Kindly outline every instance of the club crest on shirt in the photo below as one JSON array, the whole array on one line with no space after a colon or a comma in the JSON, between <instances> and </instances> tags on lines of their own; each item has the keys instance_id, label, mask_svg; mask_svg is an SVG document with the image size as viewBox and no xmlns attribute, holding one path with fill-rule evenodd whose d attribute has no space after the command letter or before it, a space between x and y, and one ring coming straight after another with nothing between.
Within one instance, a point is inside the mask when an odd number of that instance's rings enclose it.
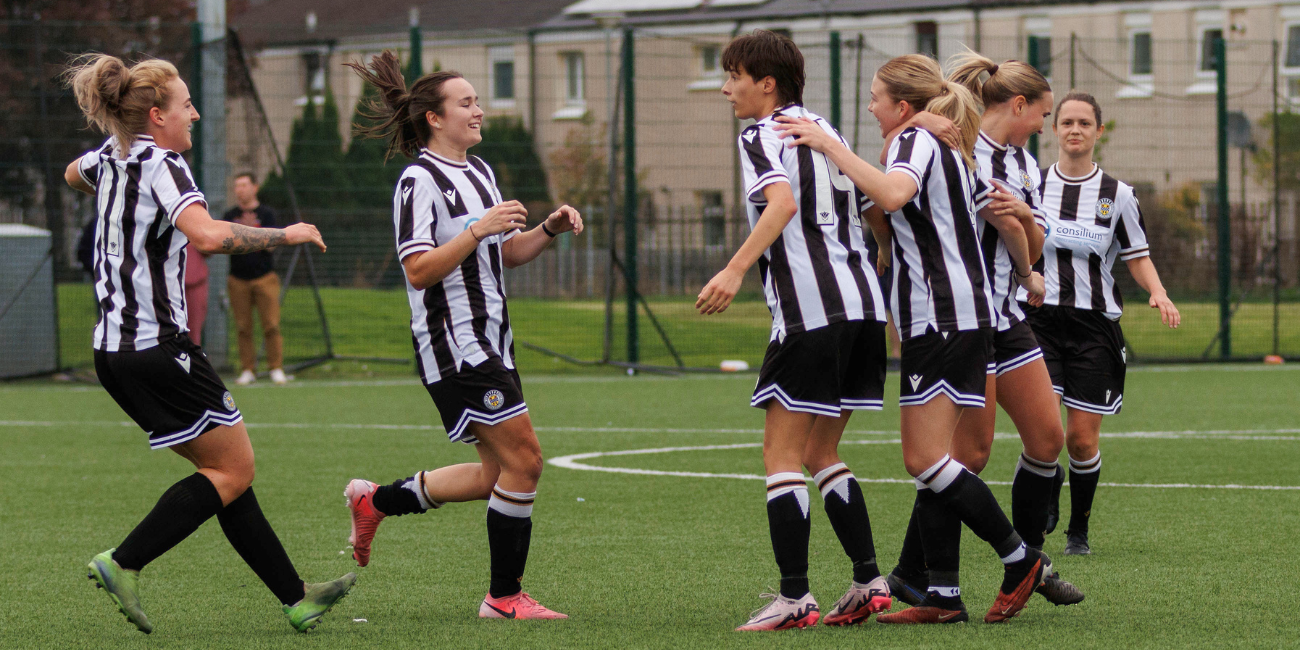
<instances>
[{"instance_id":1,"label":"club crest on shirt","mask_svg":"<svg viewBox=\"0 0 1300 650\"><path fill-rule=\"evenodd\" d=\"M1020 172L1022 183L1026 191L1033 191L1033 182L1030 176L1025 169L1021 169Z\"/></svg>"},{"instance_id":2,"label":"club crest on shirt","mask_svg":"<svg viewBox=\"0 0 1300 650\"><path fill-rule=\"evenodd\" d=\"M1097 201L1096 212L1097 217L1101 219L1110 219L1113 207L1113 201L1109 198L1102 198Z\"/></svg>"},{"instance_id":3,"label":"club crest on shirt","mask_svg":"<svg viewBox=\"0 0 1300 650\"><path fill-rule=\"evenodd\" d=\"M235 401L232 395L229 391L226 391L223 396L222 401L224 407L229 411L236 411L236 406Z\"/></svg>"},{"instance_id":4,"label":"club crest on shirt","mask_svg":"<svg viewBox=\"0 0 1300 650\"><path fill-rule=\"evenodd\" d=\"M500 409L504 404L504 396L502 392L495 389L493 389L486 392L483 398L484 407L494 411Z\"/></svg>"}]
</instances>

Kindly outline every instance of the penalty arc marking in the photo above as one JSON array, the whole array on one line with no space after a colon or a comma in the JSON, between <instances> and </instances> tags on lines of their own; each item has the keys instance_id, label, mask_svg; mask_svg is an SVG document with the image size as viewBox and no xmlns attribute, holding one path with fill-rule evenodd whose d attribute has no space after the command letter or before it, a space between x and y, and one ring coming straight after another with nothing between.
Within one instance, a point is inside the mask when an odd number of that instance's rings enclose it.
<instances>
[{"instance_id":1,"label":"penalty arc marking","mask_svg":"<svg viewBox=\"0 0 1300 650\"><path fill-rule=\"evenodd\" d=\"M737 444L667 447L612 451L591 452L561 456L548 460L548 464L565 469L635 475L752 480L766 480L765 476L753 474L676 471L591 465L580 461L604 457L609 457L754 448L761 448L763 443L739 443ZM1300 486L1279 486L1223 484L1161 483L1148 484L1101 482L1100 486L1124 488L1173 489L1213 489L1279 491L1299 491ZM856 477L860 483L894 484L915 485L912 478L872 478ZM841 445L864 444L898 444L898 440L843 440ZM984 481L991 485L1011 485L1010 481Z\"/></svg>"}]
</instances>

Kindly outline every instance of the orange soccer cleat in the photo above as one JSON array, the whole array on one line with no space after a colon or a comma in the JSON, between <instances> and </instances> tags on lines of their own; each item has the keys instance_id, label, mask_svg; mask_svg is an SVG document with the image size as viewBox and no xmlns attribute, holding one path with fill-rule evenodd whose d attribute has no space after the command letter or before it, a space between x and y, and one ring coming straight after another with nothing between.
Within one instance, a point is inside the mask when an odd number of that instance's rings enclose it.
<instances>
[{"instance_id":1,"label":"orange soccer cleat","mask_svg":"<svg viewBox=\"0 0 1300 650\"><path fill-rule=\"evenodd\" d=\"M371 543L379 524L386 515L374 508L372 501L374 493L378 486L374 483L361 479L353 479L347 486L344 493L351 516L351 530L348 541L353 549L353 558L361 568L368 565L370 558Z\"/></svg>"}]
</instances>

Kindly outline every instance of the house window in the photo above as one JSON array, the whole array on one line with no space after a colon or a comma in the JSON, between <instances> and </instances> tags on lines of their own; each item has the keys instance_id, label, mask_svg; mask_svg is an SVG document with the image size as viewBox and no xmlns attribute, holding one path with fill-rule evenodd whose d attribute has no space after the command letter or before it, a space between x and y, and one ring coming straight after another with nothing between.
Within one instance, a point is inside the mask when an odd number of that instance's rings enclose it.
<instances>
[{"instance_id":1,"label":"house window","mask_svg":"<svg viewBox=\"0 0 1300 650\"><path fill-rule=\"evenodd\" d=\"M579 104L585 102L584 85L584 63L583 52L569 52L562 54L565 78L565 101L569 104Z\"/></svg>"},{"instance_id":2,"label":"house window","mask_svg":"<svg viewBox=\"0 0 1300 650\"><path fill-rule=\"evenodd\" d=\"M1223 30L1218 28L1207 29L1202 32L1201 46L1200 65L1199 69L1203 72L1213 72L1217 71L1217 59L1214 53L1215 41L1223 39Z\"/></svg>"},{"instance_id":3,"label":"house window","mask_svg":"<svg viewBox=\"0 0 1300 650\"><path fill-rule=\"evenodd\" d=\"M1290 25L1287 30L1287 35L1284 66L1288 68L1300 68L1300 24Z\"/></svg>"},{"instance_id":4,"label":"house window","mask_svg":"<svg viewBox=\"0 0 1300 650\"><path fill-rule=\"evenodd\" d=\"M1028 60L1044 77L1050 78L1052 73L1052 40L1050 36L1030 35L1028 42Z\"/></svg>"},{"instance_id":5,"label":"house window","mask_svg":"<svg viewBox=\"0 0 1300 650\"><path fill-rule=\"evenodd\" d=\"M490 105L497 108L513 108L516 97L514 47L510 45L492 47L488 49L491 79L490 83L491 93Z\"/></svg>"},{"instance_id":6,"label":"house window","mask_svg":"<svg viewBox=\"0 0 1300 650\"><path fill-rule=\"evenodd\" d=\"M916 52L936 58L938 57L938 27L936 22L932 21L915 22L916 44Z\"/></svg>"},{"instance_id":7,"label":"house window","mask_svg":"<svg viewBox=\"0 0 1300 650\"><path fill-rule=\"evenodd\" d=\"M318 51L310 51L302 54L302 62L304 73L303 95L294 102L298 106L304 106L310 101L318 105L323 104L323 95L326 85L326 71L322 54Z\"/></svg>"},{"instance_id":8,"label":"house window","mask_svg":"<svg viewBox=\"0 0 1300 650\"><path fill-rule=\"evenodd\" d=\"M723 72L720 64L721 45L704 45L697 48L698 78L688 85L688 90L706 90L715 91L719 89L723 81Z\"/></svg>"},{"instance_id":9,"label":"house window","mask_svg":"<svg viewBox=\"0 0 1300 650\"><path fill-rule=\"evenodd\" d=\"M1130 76L1152 75L1152 41L1150 32L1134 32L1131 36L1130 63Z\"/></svg>"},{"instance_id":10,"label":"house window","mask_svg":"<svg viewBox=\"0 0 1300 650\"><path fill-rule=\"evenodd\" d=\"M723 246L726 242L726 231L725 208L723 204L723 192L711 191L700 192L702 225L704 242L706 246Z\"/></svg>"}]
</instances>

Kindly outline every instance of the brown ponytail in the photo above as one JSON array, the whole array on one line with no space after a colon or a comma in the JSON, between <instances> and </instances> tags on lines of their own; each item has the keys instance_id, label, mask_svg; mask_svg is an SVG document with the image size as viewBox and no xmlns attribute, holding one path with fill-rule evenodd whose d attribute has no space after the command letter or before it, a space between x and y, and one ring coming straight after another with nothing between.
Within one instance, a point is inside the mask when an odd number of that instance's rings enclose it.
<instances>
[{"instance_id":1,"label":"brown ponytail","mask_svg":"<svg viewBox=\"0 0 1300 650\"><path fill-rule=\"evenodd\" d=\"M964 86L987 107L1007 102L1018 96L1023 96L1028 103L1033 104L1052 89L1046 79L1034 66L1017 60L1008 60L999 65L981 54L968 50L950 57L948 64L951 70L948 79ZM988 77L981 82L981 76L986 73Z\"/></svg>"},{"instance_id":2,"label":"brown ponytail","mask_svg":"<svg viewBox=\"0 0 1300 650\"><path fill-rule=\"evenodd\" d=\"M117 140L117 153L125 158L137 135L146 132L151 108L165 109L172 98L166 84L180 75L174 65L161 59L147 59L129 67L119 58L104 54L90 53L73 58L63 76L64 83L72 88L78 104L88 123Z\"/></svg>"},{"instance_id":3,"label":"brown ponytail","mask_svg":"<svg viewBox=\"0 0 1300 650\"><path fill-rule=\"evenodd\" d=\"M463 76L455 71L443 71L427 74L418 79L408 92L397 56L389 49L372 58L369 67L360 62L348 62L344 64L351 68L366 82L378 89L381 99L362 107L360 114L366 118L380 123L371 127L354 122L353 131L357 136L388 140L388 145L385 160L400 152L411 158L418 156L420 149L428 143L432 135L426 116L429 111L440 116L444 115L445 94L443 90L444 83Z\"/></svg>"}]
</instances>

